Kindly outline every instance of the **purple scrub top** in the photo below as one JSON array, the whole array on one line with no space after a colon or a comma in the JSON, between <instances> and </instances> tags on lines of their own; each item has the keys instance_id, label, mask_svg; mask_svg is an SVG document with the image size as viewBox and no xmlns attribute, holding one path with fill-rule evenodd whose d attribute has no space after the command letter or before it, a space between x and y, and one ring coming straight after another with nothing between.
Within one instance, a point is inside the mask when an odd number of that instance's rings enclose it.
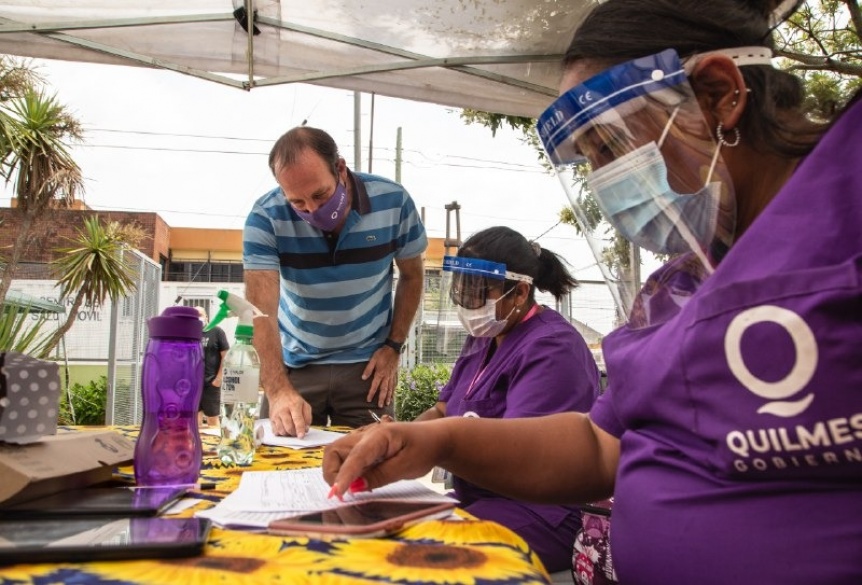
<instances>
[{"instance_id":1,"label":"purple scrub top","mask_svg":"<svg viewBox=\"0 0 862 585\"><path fill-rule=\"evenodd\" d=\"M616 483L611 538L614 562L621 583L801 583L862 584L862 175L862 101L843 115L698 290L663 324L640 329L624 327L607 336L603 345L610 386L590 413L595 423L621 439L621 456ZM693 275L673 264L659 272L658 278L687 288Z\"/></svg>"}]
</instances>

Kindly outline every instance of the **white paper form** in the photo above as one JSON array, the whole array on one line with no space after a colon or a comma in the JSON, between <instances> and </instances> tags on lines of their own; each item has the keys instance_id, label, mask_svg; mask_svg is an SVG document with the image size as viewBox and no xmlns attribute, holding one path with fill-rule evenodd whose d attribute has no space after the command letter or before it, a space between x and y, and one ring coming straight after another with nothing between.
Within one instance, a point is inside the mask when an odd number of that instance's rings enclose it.
<instances>
[{"instance_id":1,"label":"white paper form","mask_svg":"<svg viewBox=\"0 0 862 585\"><path fill-rule=\"evenodd\" d=\"M348 495L342 503L337 498L327 499L331 487L324 481L321 468L297 470L246 472L242 475L239 487L216 506L207 510L197 512L196 516L208 518L220 526L251 528L266 528L269 522L292 514L333 509L357 501L372 499L404 499L412 501L439 502L458 501L425 486L417 480L403 480L371 491Z\"/></svg>"},{"instance_id":2,"label":"white paper form","mask_svg":"<svg viewBox=\"0 0 862 585\"><path fill-rule=\"evenodd\" d=\"M308 512L332 509L351 502L369 499L405 499L414 501L437 502L448 502L452 499L425 486L417 480L403 480L375 489L370 492L362 492L348 495L343 503L336 498L326 498L331 488L323 478L322 468L317 468L276 471L251 471L243 473L239 487L218 505L237 510L261 512L272 511Z\"/></svg>"},{"instance_id":3,"label":"white paper form","mask_svg":"<svg viewBox=\"0 0 862 585\"><path fill-rule=\"evenodd\" d=\"M255 422L255 430L263 429L263 433L261 441L264 445L275 446L280 446L297 449L316 447L327 445L344 436L344 433L313 428L309 428L307 434L302 438L275 435L272 428L270 419L261 419Z\"/></svg>"}]
</instances>

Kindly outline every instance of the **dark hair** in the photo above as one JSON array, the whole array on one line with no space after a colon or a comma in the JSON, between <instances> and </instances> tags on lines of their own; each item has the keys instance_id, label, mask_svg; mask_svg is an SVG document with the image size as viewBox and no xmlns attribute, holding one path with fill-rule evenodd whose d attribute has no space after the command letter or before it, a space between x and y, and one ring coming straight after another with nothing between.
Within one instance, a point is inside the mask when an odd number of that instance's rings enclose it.
<instances>
[{"instance_id":1,"label":"dark hair","mask_svg":"<svg viewBox=\"0 0 862 585\"><path fill-rule=\"evenodd\" d=\"M458 251L460 257L478 258L506 264L506 270L533 277L533 282L529 298L534 299L534 288L550 293L559 301L565 293L579 286L577 280L570 274L557 254L542 248L536 242L529 242L524 236L508 227L496 226L475 233L462 244ZM517 281L507 280L506 290L513 288Z\"/></svg>"},{"instance_id":2,"label":"dark hair","mask_svg":"<svg viewBox=\"0 0 862 585\"><path fill-rule=\"evenodd\" d=\"M582 59L589 59L606 66L660 52L669 48L675 49L681 58L717 49L750 46L763 46L774 49L769 16L780 1L773 0L608 0L593 9L576 31L563 60L563 66L567 67ZM803 156L810 152L829 125L808 119L803 107L804 92L801 80L793 74L765 65L751 65L739 68L747 87L751 90L747 100L750 105L743 113L739 125L741 134L754 148L792 158Z\"/></svg>"},{"instance_id":3,"label":"dark hair","mask_svg":"<svg viewBox=\"0 0 862 585\"><path fill-rule=\"evenodd\" d=\"M333 175L337 176L338 161L340 157L337 146L331 136L321 129L305 126L293 128L284 134L276 141L269 154L269 166L274 176L278 168L295 162L300 152L307 148L317 153L331 168Z\"/></svg>"}]
</instances>

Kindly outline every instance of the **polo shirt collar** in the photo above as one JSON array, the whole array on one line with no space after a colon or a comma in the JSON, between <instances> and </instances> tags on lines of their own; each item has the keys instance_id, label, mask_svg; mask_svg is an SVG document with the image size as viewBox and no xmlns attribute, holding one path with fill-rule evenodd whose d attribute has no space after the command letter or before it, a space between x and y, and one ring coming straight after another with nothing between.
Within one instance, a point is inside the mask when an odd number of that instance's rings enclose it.
<instances>
[{"instance_id":1,"label":"polo shirt collar","mask_svg":"<svg viewBox=\"0 0 862 585\"><path fill-rule=\"evenodd\" d=\"M363 215L370 213L371 209L370 201L363 181L359 178L348 167L347 173L351 186L351 192L353 196L353 200L351 204L353 208L358 214Z\"/></svg>"}]
</instances>

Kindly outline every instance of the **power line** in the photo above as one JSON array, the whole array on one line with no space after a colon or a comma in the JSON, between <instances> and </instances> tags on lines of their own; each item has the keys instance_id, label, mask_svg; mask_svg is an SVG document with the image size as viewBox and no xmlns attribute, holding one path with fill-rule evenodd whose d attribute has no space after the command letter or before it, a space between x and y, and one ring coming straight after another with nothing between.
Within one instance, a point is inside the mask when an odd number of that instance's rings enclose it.
<instances>
[{"instance_id":1,"label":"power line","mask_svg":"<svg viewBox=\"0 0 862 585\"><path fill-rule=\"evenodd\" d=\"M475 166L442 162L447 159L455 159L520 168L527 172L545 173L544 169L522 163L511 162L502 160L487 159L451 154L445 154L440 157L433 157L420 150L405 148L401 152L417 154L434 165L470 168L487 168L483 166ZM126 135L138 135L175 138L188 138L212 140L226 140L230 141L273 144L274 140L269 138L255 138L197 134L162 132L139 130L124 130L100 128L93 128L89 131ZM83 144L84 147L109 148L174 152L188 152L230 154L257 154L268 155L269 151L263 152L254 152L213 149L182 148L104 144ZM374 146L373 151L394 152L396 148L385 146ZM406 162L420 168L430 168L406 159ZM516 170L503 167L490 167L502 170ZM345 145L346 150L352 149L352 145ZM394 162L394 159L382 159L387 162Z\"/></svg>"},{"instance_id":2,"label":"power line","mask_svg":"<svg viewBox=\"0 0 862 585\"><path fill-rule=\"evenodd\" d=\"M152 136L162 137L185 138L198 138L220 140L226 140L273 143L274 139L251 138L214 135L192 134L179 133L161 132L138 130L125 130L98 128L93 128L87 131L101 132L117 134L128 134Z\"/></svg>"},{"instance_id":3,"label":"power line","mask_svg":"<svg viewBox=\"0 0 862 585\"><path fill-rule=\"evenodd\" d=\"M102 148L123 150L200 154L240 155L253 156L268 156L268 152L259 152L215 149L139 146L112 144L90 144L79 145L84 148ZM423 165L410 160L402 160L402 163L417 168L426 168L442 167L472 169L493 170L524 173L544 173L543 169L532 169L523 165L501 161L485 161L492 164L485 165L471 164L461 164L453 162L442 162L431 165ZM380 161L394 163L394 159L386 158L376 159ZM514 166L522 168L511 168Z\"/></svg>"}]
</instances>

